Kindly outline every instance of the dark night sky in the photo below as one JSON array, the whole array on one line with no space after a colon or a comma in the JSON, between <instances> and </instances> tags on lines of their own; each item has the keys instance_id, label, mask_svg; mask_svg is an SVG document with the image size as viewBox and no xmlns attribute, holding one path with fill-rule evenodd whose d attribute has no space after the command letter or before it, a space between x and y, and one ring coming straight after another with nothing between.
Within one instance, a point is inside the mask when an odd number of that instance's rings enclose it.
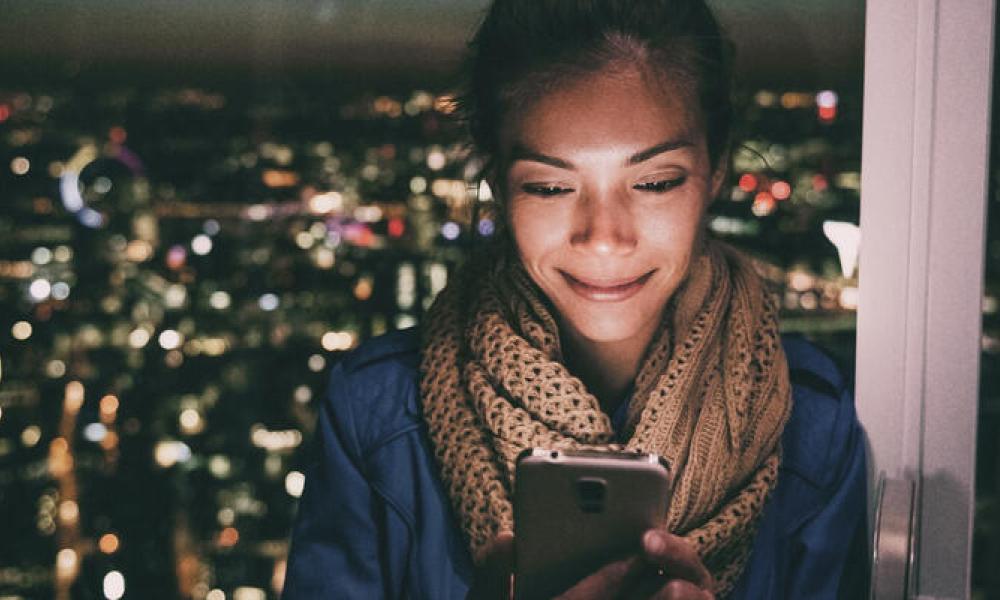
<instances>
[{"instance_id":1,"label":"dark night sky","mask_svg":"<svg viewBox=\"0 0 1000 600\"><path fill-rule=\"evenodd\" d=\"M452 70L487 1L481 0L7 0L0 4L0 71L9 82L22 78L58 78L81 72L97 77L120 75L152 77L196 78L221 74L234 77L313 76L341 73L360 74L378 80L401 77L437 77ZM781 82L815 86L859 85L863 43L863 0L715 0L713 4L739 47L742 73L753 83Z\"/></svg>"}]
</instances>

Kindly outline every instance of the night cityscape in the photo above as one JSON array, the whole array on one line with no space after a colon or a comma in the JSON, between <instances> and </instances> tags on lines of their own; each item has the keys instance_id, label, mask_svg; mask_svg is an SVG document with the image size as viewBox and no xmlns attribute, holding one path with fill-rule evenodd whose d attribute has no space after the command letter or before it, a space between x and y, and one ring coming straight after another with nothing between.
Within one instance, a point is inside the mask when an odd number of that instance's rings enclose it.
<instances>
[{"instance_id":1,"label":"night cityscape","mask_svg":"<svg viewBox=\"0 0 1000 600\"><path fill-rule=\"evenodd\" d=\"M0 598L171 598L255 600L278 597L283 584L289 532L302 489L316 412L330 368L342 354L371 336L419 324L425 310L469 249L496 234L490 189L476 178L481 164L471 155L448 88L388 90L283 84L250 87L117 82L91 86L0 83ZM726 191L709 209L712 233L753 253L781 301L783 328L817 341L850 373L854 360L861 149L861 94L855 89L771 88L743 90L741 127ZM998 537L997 462L1000 427L1000 282L1000 233L994 222L990 229L981 402L977 562ZM991 190L992 221L998 218L996 184Z\"/></svg>"}]
</instances>

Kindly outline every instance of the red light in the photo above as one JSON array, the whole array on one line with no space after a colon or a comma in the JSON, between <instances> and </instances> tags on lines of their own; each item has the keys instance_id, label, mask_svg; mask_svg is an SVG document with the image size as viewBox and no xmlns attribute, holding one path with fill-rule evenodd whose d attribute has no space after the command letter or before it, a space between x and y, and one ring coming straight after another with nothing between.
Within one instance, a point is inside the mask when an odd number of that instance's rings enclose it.
<instances>
[{"instance_id":1,"label":"red light","mask_svg":"<svg viewBox=\"0 0 1000 600\"><path fill-rule=\"evenodd\" d=\"M788 182L778 180L771 187L771 192L774 198L778 200L785 200L789 198L791 194L791 188Z\"/></svg>"},{"instance_id":2,"label":"red light","mask_svg":"<svg viewBox=\"0 0 1000 600\"><path fill-rule=\"evenodd\" d=\"M812 179L812 186L814 190L819 192L824 191L828 188L828 184L827 180L825 176L821 174L815 174Z\"/></svg>"},{"instance_id":3,"label":"red light","mask_svg":"<svg viewBox=\"0 0 1000 600\"><path fill-rule=\"evenodd\" d=\"M0 104L0 122L5 122L10 116L11 112L9 106L5 104Z\"/></svg>"},{"instance_id":4,"label":"red light","mask_svg":"<svg viewBox=\"0 0 1000 600\"><path fill-rule=\"evenodd\" d=\"M763 217L771 214L777 206L774 198L769 192L763 191L757 194L751 208L751 212L758 217Z\"/></svg>"},{"instance_id":5,"label":"red light","mask_svg":"<svg viewBox=\"0 0 1000 600\"><path fill-rule=\"evenodd\" d=\"M745 192L750 193L754 191L757 187L757 180L754 174L746 173L741 176L739 180L738 187Z\"/></svg>"},{"instance_id":6,"label":"red light","mask_svg":"<svg viewBox=\"0 0 1000 600\"><path fill-rule=\"evenodd\" d=\"M389 236L398 238L404 234L405 230L405 223L402 219L398 218L391 218L388 223L388 232Z\"/></svg>"},{"instance_id":7,"label":"red light","mask_svg":"<svg viewBox=\"0 0 1000 600\"><path fill-rule=\"evenodd\" d=\"M837 110L835 106L819 106L818 109L818 116L820 120L825 123L832 122L836 117Z\"/></svg>"},{"instance_id":8,"label":"red light","mask_svg":"<svg viewBox=\"0 0 1000 600\"><path fill-rule=\"evenodd\" d=\"M119 126L113 126L109 131L109 138L111 142L115 144L120 145L124 143L127 137L127 132L123 127Z\"/></svg>"}]
</instances>

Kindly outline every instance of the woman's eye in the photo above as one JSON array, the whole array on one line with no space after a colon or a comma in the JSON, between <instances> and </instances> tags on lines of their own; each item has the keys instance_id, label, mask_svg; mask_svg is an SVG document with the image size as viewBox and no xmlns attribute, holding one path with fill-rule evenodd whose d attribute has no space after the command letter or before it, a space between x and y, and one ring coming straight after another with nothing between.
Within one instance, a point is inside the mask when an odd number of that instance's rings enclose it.
<instances>
[{"instance_id":1,"label":"woman's eye","mask_svg":"<svg viewBox=\"0 0 1000 600\"><path fill-rule=\"evenodd\" d=\"M526 184L522 186L522 190L526 193L532 195L547 197L562 195L572 192L573 189L556 185L534 184Z\"/></svg>"},{"instance_id":2,"label":"woman's eye","mask_svg":"<svg viewBox=\"0 0 1000 600\"><path fill-rule=\"evenodd\" d=\"M633 186L635 190L657 193L661 193L677 187L683 184L687 178L683 177L678 177L680 178L662 180L640 183Z\"/></svg>"}]
</instances>

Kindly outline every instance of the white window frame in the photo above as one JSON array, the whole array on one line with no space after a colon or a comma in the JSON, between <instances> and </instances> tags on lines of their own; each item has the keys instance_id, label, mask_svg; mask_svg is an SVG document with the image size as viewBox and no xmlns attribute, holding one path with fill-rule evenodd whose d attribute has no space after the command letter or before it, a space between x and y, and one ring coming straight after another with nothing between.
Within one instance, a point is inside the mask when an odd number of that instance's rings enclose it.
<instances>
[{"instance_id":1,"label":"white window frame","mask_svg":"<svg viewBox=\"0 0 1000 600\"><path fill-rule=\"evenodd\" d=\"M916 482L918 544L909 598L969 598L970 581L984 256L995 0L867 0L866 12L861 214L860 289L856 391L859 414L869 439L869 488L874 494L879 473Z\"/></svg>"}]
</instances>

